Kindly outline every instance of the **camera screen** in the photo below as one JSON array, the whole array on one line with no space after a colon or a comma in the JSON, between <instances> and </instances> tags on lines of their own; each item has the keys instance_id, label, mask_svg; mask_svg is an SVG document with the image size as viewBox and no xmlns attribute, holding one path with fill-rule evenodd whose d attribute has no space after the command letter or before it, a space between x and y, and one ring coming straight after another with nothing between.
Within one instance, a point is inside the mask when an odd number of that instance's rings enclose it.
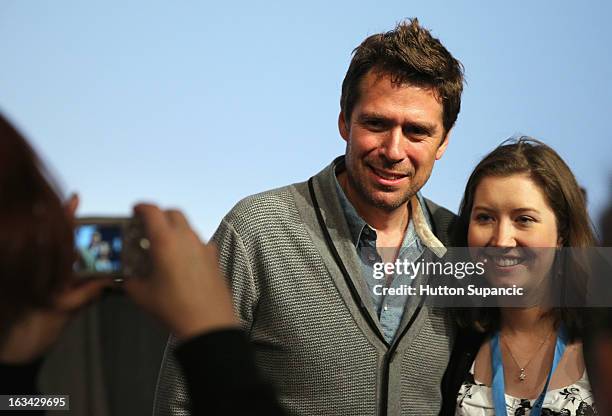
<instances>
[{"instance_id":1,"label":"camera screen","mask_svg":"<svg viewBox=\"0 0 612 416\"><path fill-rule=\"evenodd\" d=\"M76 227L75 232L75 243L77 255L77 259L74 264L74 271L78 273L94 273L109 274L121 272L121 254L123 242L122 229L121 225L115 224L108 225L92 224L84 224Z\"/></svg>"}]
</instances>

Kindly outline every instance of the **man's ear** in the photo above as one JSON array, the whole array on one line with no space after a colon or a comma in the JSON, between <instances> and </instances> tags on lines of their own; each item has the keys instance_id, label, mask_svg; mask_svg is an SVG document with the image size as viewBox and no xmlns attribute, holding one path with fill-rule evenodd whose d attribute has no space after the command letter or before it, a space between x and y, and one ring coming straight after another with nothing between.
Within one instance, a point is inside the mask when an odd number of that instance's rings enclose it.
<instances>
[{"instance_id":1,"label":"man's ear","mask_svg":"<svg viewBox=\"0 0 612 416\"><path fill-rule=\"evenodd\" d=\"M338 126L340 134L343 139L348 142L350 134L349 135L350 130L347 124L345 119L344 114L341 110L338 117Z\"/></svg>"},{"instance_id":2,"label":"man's ear","mask_svg":"<svg viewBox=\"0 0 612 416\"><path fill-rule=\"evenodd\" d=\"M436 152L436 160L438 160L442 157L446 150L449 142L452 130L452 127L446 134L438 148Z\"/></svg>"}]
</instances>

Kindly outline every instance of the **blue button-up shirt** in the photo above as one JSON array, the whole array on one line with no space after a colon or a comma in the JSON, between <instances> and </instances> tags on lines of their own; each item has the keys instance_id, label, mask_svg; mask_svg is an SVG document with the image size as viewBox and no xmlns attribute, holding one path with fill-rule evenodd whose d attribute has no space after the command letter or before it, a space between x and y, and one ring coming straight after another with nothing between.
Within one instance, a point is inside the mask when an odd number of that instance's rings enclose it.
<instances>
[{"instance_id":1,"label":"blue button-up shirt","mask_svg":"<svg viewBox=\"0 0 612 416\"><path fill-rule=\"evenodd\" d=\"M406 284L410 285L413 280L408 276L388 276L382 280L374 278L374 264L383 261L376 248L377 235L376 230L368 224L359 215L345 194L336 177L335 183L341 206L346 218L351 236L361 262L363 276L368 286L370 295L380 321L385 339L391 343L399 327L406 305L410 300L410 296L406 295L385 296L373 288L377 285L383 285L390 288L398 288ZM414 221L410 220L397 256L400 261L416 262L422 255L424 251L424 246L414 226ZM417 198L429 227L431 228L431 222L422 197L418 192ZM382 248L390 251L395 248Z\"/></svg>"}]
</instances>

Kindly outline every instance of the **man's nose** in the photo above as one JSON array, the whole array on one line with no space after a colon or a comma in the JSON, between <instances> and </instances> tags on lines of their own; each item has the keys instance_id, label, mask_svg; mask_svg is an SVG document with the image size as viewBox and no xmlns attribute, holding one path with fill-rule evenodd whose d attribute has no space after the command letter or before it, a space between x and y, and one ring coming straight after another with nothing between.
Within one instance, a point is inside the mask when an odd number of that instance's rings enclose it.
<instances>
[{"instance_id":1,"label":"man's nose","mask_svg":"<svg viewBox=\"0 0 612 416\"><path fill-rule=\"evenodd\" d=\"M390 130L388 135L385 139L383 146L383 153L386 158L390 161L395 163L400 161L404 159L404 140L403 133L401 128L398 127Z\"/></svg>"},{"instance_id":2,"label":"man's nose","mask_svg":"<svg viewBox=\"0 0 612 416\"><path fill-rule=\"evenodd\" d=\"M497 223L494 229L492 237L490 243L491 246L498 247L514 247L517 245L515 237L515 229L509 221L502 220Z\"/></svg>"}]
</instances>

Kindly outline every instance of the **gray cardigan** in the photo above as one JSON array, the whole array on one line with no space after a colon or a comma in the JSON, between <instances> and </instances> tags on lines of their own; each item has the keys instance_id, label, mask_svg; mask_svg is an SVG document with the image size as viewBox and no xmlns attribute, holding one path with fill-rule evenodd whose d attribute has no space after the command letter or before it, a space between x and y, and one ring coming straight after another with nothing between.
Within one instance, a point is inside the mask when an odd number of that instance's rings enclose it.
<instances>
[{"instance_id":1,"label":"gray cardigan","mask_svg":"<svg viewBox=\"0 0 612 416\"><path fill-rule=\"evenodd\" d=\"M349 276L343 275L326 241L315 210L307 181L248 197L238 203L222 221L213 238L219 250L221 268L227 277L232 290L235 309L252 341L258 366L275 387L281 404L293 415L437 415L441 405L440 385L452 348L454 329L446 311L421 305L417 301L409 302L393 344L388 345L380 335L382 331L361 274L360 264L334 186L332 163L313 178L312 187L319 205L321 216ZM175 341L171 337L163 362L158 384L154 415L189 415L186 388L179 368L171 353ZM443 244L448 244L457 217L427 200L427 206L434 224L434 231Z\"/></svg>"}]
</instances>

